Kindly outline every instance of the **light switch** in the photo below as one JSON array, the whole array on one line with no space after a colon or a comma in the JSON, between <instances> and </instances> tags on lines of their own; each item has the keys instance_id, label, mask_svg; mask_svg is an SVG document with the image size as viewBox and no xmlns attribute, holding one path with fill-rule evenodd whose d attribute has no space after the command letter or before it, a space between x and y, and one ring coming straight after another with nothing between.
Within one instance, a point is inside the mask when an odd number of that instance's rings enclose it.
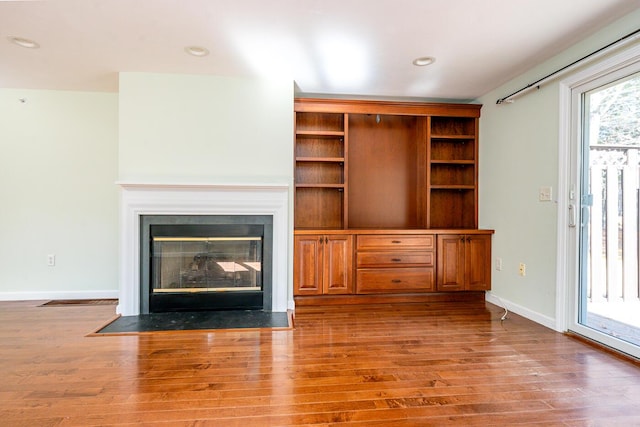
<instances>
[{"instance_id":1,"label":"light switch","mask_svg":"<svg viewBox=\"0 0 640 427\"><path fill-rule=\"evenodd\" d=\"M552 199L552 187L548 186L544 186L539 188L539 201L551 201Z\"/></svg>"}]
</instances>

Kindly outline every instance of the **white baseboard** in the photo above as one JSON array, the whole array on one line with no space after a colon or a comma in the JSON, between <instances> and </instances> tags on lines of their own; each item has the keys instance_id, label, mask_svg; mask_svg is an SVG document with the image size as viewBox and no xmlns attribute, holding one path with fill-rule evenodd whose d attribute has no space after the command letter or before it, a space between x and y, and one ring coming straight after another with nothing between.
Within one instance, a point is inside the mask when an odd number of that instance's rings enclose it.
<instances>
[{"instance_id":1,"label":"white baseboard","mask_svg":"<svg viewBox=\"0 0 640 427\"><path fill-rule=\"evenodd\" d=\"M556 323L555 319L544 315L512 302L499 297L488 291L485 295L485 300L493 304L506 309L511 312L515 313L550 329L556 330Z\"/></svg>"},{"instance_id":2,"label":"white baseboard","mask_svg":"<svg viewBox=\"0 0 640 427\"><path fill-rule=\"evenodd\" d=\"M49 300L72 299L115 299L119 298L119 290L102 290L100 291L51 291L29 292L0 292L0 301L12 301L35 300Z\"/></svg>"}]
</instances>

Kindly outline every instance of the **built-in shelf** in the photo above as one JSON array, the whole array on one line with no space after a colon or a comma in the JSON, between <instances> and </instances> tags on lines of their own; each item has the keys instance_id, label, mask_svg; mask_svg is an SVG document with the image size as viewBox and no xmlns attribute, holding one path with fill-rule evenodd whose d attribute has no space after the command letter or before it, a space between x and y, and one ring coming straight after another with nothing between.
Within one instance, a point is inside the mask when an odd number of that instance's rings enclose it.
<instances>
[{"instance_id":1,"label":"built-in shelf","mask_svg":"<svg viewBox=\"0 0 640 427\"><path fill-rule=\"evenodd\" d=\"M432 190L433 189L440 190L474 190L476 186L472 185L431 185Z\"/></svg>"},{"instance_id":2,"label":"built-in shelf","mask_svg":"<svg viewBox=\"0 0 640 427\"><path fill-rule=\"evenodd\" d=\"M307 130L303 131L297 131L296 134L298 136L311 136L320 137L324 136L329 137L337 137L344 136L346 132L342 131L329 131L321 130L317 131L309 130L310 131Z\"/></svg>"},{"instance_id":3,"label":"built-in shelf","mask_svg":"<svg viewBox=\"0 0 640 427\"><path fill-rule=\"evenodd\" d=\"M338 163L342 163L346 160L345 159L344 157L296 157L296 161L299 162L321 162Z\"/></svg>"},{"instance_id":4,"label":"built-in shelf","mask_svg":"<svg viewBox=\"0 0 640 427\"><path fill-rule=\"evenodd\" d=\"M430 161L433 164L438 164L457 165L475 165L475 161L473 160L443 160L435 159Z\"/></svg>"},{"instance_id":5,"label":"built-in shelf","mask_svg":"<svg viewBox=\"0 0 640 427\"><path fill-rule=\"evenodd\" d=\"M452 135L432 134L430 139L447 139L460 140L464 140L475 139L475 135Z\"/></svg>"},{"instance_id":6,"label":"built-in shelf","mask_svg":"<svg viewBox=\"0 0 640 427\"><path fill-rule=\"evenodd\" d=\"M295 105L295 229L336 227L346 229L413 229L445 227L473 228L477 226L478 134L480 106L476 105L309 99L297 99Z\"/></svg>"},{"instance_id":7,"label":"built-in shelf","mask_svg":"<svg viewBox=\"0 0 640 427\"><path fill-rule=\"evenodd\" d=\"M295 187L298 188L327 188L344 189L345 185L343 184L306 184L302 183L304 184L296 184Z\"/></svg>"}]
</instances>

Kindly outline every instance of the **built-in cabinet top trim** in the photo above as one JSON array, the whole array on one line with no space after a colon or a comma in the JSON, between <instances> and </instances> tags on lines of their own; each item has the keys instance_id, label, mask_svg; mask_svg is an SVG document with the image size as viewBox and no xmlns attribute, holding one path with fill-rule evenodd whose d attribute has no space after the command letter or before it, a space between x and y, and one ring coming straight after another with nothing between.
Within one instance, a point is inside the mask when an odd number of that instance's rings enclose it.
<instances>
[{"instance_id":1,"label":"built-in cabinet top trim","mask_svg":"<svg viewBox=\"0 0 640 427\"><path fill-rule=\"evenodd\" d=\"M458 117L466 117L479 118L482 105L478 104L457 104L387 101L365 100L329 99L317 98L296 98L294 101L294 110L297 112L320 112L366 114L379 114L423 116Z\"/></svg>"}]
</instances>

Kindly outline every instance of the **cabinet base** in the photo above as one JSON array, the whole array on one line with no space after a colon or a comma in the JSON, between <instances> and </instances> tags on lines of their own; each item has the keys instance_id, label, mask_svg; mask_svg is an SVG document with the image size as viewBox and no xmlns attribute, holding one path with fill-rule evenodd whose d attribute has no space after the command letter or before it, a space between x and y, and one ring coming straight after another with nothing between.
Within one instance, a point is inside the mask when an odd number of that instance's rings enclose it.
<instances>
[{"instance_id":1,"label":"cabinet base","mask_svg":"<svg viewBox=\"0 0 640 427\"><path fill-rule=\"evenodd\" d=\"M464 292L441 292L414 294L395 294L373 295L334 295L312 296L298 296L294 297L296 307L309 306L338 305L367 304L409 303L448 302L458 302L481 301L485 301L485 291L466 291Z\"/></svg>"}]
</instances>

